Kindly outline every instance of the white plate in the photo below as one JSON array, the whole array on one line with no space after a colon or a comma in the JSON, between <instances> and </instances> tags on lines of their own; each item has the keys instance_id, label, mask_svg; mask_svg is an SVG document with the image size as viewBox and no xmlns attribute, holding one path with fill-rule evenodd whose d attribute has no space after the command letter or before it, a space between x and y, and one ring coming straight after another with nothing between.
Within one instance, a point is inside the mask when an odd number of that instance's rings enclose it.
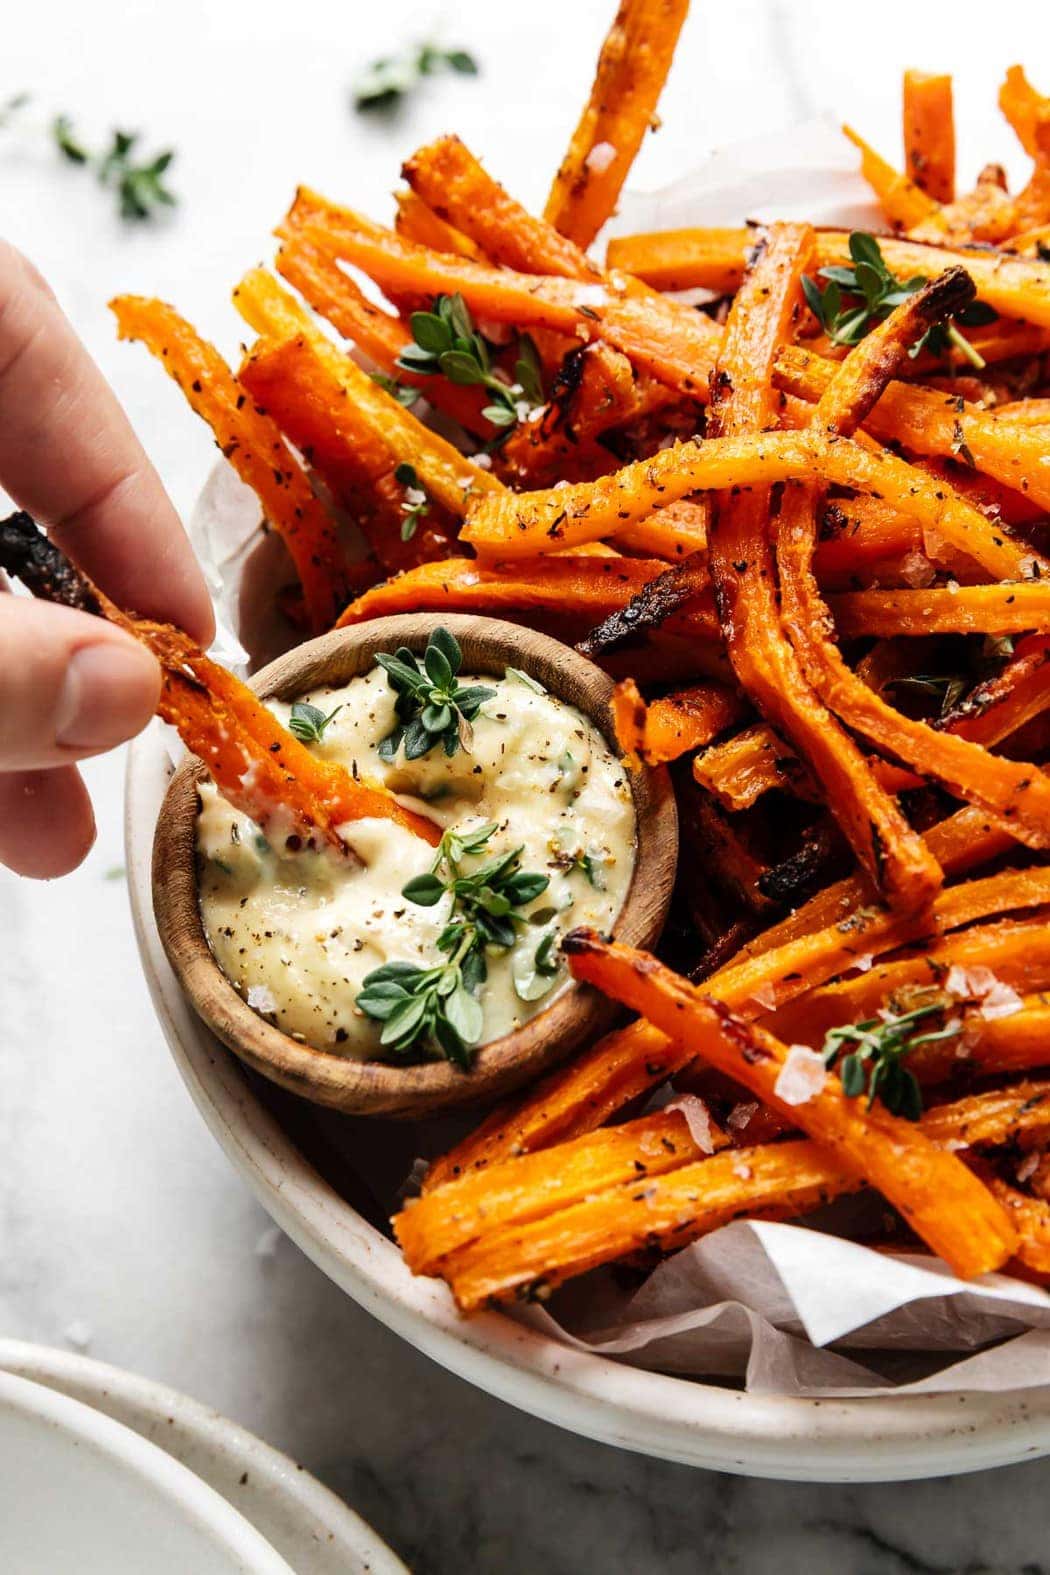
<instances>
[{"instance_id":1,"label":"white plate","mask_svg":"<svg viewBox=\"0 0 1050 1575\"><path fill-rule=\"evenodd\" d=\"M83 1356L21 1342L0 1340L0 1384L7 1373L89 1407L130 1431L186 1469L242 1516L288 1564L277 1561L276 1569L293 1569L296 1575L408 1575L404 1565L353 1511L305 1470L233 1422L172 1389ZM8 1575L16 1575L14 1570L0 1558L0 1568ZM158 1573L160 1567L152 1563L135 1567ZM0 1502L5 1489L0 1479ZM0 1553L4 1545L0 1528ZM87 1575L77 1564L78 1575Z\"/></svg>"},{"instance_id":2,"label":"white plate","mask_svg":"<svg viewBox=\"0 0 1050 1575\"><path fill-rule=\"evenodd\" d=\"M607 1358L581 1353L493 1312L465 1320L458 1315L443 1283L412 1277L395 1246L318 1173L332 1166L309 1121L297 1121L295 1142L237 1061L209 1034L188 1006L167 964L151 913L150 868L152 834L170 768L158 731L152 727L132 746L125 807L128 880L139 948L155 1007L180 1072L213 1134L275 1220L340 1287L410 1343L473 1383L524 1410L592 1438L673 1461L745 1474L797 1480L852 1481L932 1477L1008 1464L1050 1452L1050 1386L996 1395L973 1392L932 1396L876 1395L853 1400L811 1400L758 1396L620 1365ZM297 1103L288 1095L284 1108L294 1115Z\"/></svg>"},{"instance_id":3,"label":"white plate","mask_svg":"<svg viewBox=\"0 0 1050 1575\"><path fill-rule=\"evenodd\" d=\"M186 1575L292 1575L290 1567L238 1511L186 1467L126 1427L78 1401L10 1373L0 1372L0 1568L8 1575L59 1575L76 1569L78 1575Z\"/></svg>"}]
</instances>

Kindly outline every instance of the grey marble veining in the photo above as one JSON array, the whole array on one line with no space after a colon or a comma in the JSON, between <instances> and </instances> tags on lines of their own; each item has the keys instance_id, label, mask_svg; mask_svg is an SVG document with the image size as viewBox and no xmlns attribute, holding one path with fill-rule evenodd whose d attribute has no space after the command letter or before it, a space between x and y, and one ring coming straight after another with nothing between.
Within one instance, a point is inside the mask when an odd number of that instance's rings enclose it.
<instances>
[{"instance_id":1,"label":"grey marble veining","mask_svg":"<svg viewBox=\"0 0 1050 1575\"><path fill-rule=\"evenodd\" d=\"M413 1351L350 1302L271 1226L203 1128L163 1047L138 970L122 879L106 877L120 863L120 760L91 765L101 837L85 868L68 882L39 888L0 875L0 1331L17 1337L73 1347L176 1385L230 1414L302 1461L356 1506L421 1575L575 1575L596 1570L658 1575L1034 1575L1050 1570L1047 1533L1050 1460L962 1479L870 1487L771 1484L674 1467L577 1439L474 1390ZM91 182L22 144L0 146L0 186L6 231L37 258L121 393L182 508L188 507L211 459L211 446L141 352L115 348L103 302L119 287L167 294L233 352L239 333L224 300L230 283L264 251L266 232L300 178L378 212L404 151L453 123L528 200L538 200L576 113L612 0L535 1L521 11L476 0L382 8L322 0L305 15L271 0L173 6L40 0L5 18L0 92L34 88L44 111L68 109L98 136L118 117L180 148L172 180L185 202L169 226L127 234L107 212ZM664 107L664 127L638 168L642 185L669 179L716 144L823 111L845 113L892 151L901 65L953 68L966 108L962 155L975 165L1008 145L994 118L994 85L1005 64L1024 57L1038 73L1050 56L1045 8L1000 0L989 42L986 11L965 4L883 2L875 24L822 0L745 0L718 8L697 0ZM478 82L437 88L392 129L352 122L345 88L361 60L430 25L437 10L448 41L475 47L486 67ZM163 35L166 72L146 70Z\"/></svg>"}]
</instances>

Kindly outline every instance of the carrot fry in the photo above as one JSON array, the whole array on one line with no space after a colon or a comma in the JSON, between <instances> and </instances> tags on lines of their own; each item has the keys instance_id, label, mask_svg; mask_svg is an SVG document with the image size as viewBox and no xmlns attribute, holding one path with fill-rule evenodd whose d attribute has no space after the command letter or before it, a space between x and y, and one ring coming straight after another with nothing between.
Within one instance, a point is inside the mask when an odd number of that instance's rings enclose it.
<instances>
[{"instance_id":1,"label":"carrot fry","mask_svg":"<svg viewBox=\"0 0 1050 1575\"><path fill-rule=\"evenodd\" d=\"M1027 631L1050 632L1050 586L1042 579L1025 583L900 590L847 592L828 597L839 637L958 634L973 633L992 635L1015 634Z\"/></svg>"},{"instance_id":2,"label":"carrot fry","mask_svg":"<svg viewBox=\"0 0 1050 1575\"><path fill-rule=\"evenodd\" d=\"M886 161L849 126L845 124L842 128L844 134L861 153L861 172L877 196L890 223L898 230L909 230L921 224L936 223L939 213L939 205L909 177L896 170Z\"/></svg>"},{"instance_id":3,"label":"carrot fry","mask_svg":"<svg viewBox=\"0 0 1050 1575\"><path fill-rule=\"evenodd\" d=\"M494 1243L507 1240L507 1228L551 1218L570 1206L614 1192L619 1199L648 1184L648 1179L692 1167L701 1191L701 1205L690 1240L713 1227L710 1214L711 1186L718 1189L720 1169L701 1171L698 1167L725 1145L725 1137L712 1122L710 1151L698 1147L680 1113L666 1110L616 1128L602 1130L544 1152L506 1161L480 1175L468 1174L411 1203L395 1219L395 1230L410 1267L416 1275L452 1272L459 1279L465 1262L460 1250L481 1238L485 1246L473 1258L489 1260ZM922 1118L922 1133L940 1145L996 1146L1047 1121L1040 1108L1050 1106L1050 1084L1026 1082L1009 1091L971 1096L928 1112ZM751 1155L763 1162L784 1151L765 1145L753 1149L749 1138L749 1152L726 1156L734 1175L745 1182L752 1180ZM827 1158L828 1193L852 1189L857 1179ZM579 1259L560 1255L550 1265L560 1279L578 1271ZM794 1163L807 1152L818 1153L816 1144L795 1141L789 1145Z\"/></svg>"},{"instance_id":4,"label":"carrot fry","mask_svg":"<svg viewBox=\"0 0 1050 1575\"><path fill-rule=\"evenodd\" d=\"M602 46L592 90L553 183L544 212L545 220L581 247L588 247L614 210L619 194L648 127L656 123L656 107L669 70L678 36L688 10L688 0L621 0L614 22Z\"/></svg>"},{"instance_id":5,"label":"carrot fry","mask_svg":"<svg viewBox=\"0 0 1050 1575\"><path fill-rule=\"evenodd\" d=\"M773 730L763 723L745 729L699 756L693 763L694 780L714 795L726 809L736 812L749 808L767 791L781 789L807 798L820 796L813 779L792 749L784 744Z\"/></svg>"},{"instance_id":6,"label":"carrot fry","mask_svg":"<svg viewBox=\"0 0 1050 1575\"><path fill-rule=\"evenodd\" d=\"M222 452L260 500L266 518L285 542L301 583L314 631L329 629L347 594L348 575L344 555L333 523L286 444L276 424L253 407L222 357L175 310L161 301L124 295L110 302L121 338L143 341L178 384L192 408L208 423Z\"/></svg>"},{"instance_id":7,"label":"carrot fry","mask_svg":"<svg viewBox=\"0 0 1050 1575\"><path fill-rule=\"evenodd\" d=\"M986 967L1004 984L1024 994L1045 990L1050 983L1050 930L1043 918L1019 922L1007 920L966 930L945 937L934 947L873 967L869 972L825 985L777 1010L772 1021L777 1034L806 1043L819 1044L829 1028L869 1018L894 993L941 985L950 967Z\"/></svg>"},{"instance_id":8,"label":"carrot fry","mask_svg":"<svg viewBox=\"0 0 1050 1575\"><path fill-rule=\"evenodd\" d=\"M293 851L325 841L342 853L347 848L339 828L348 821L372 815L390 819L435 845L440 839L440 828L429 820L401 807L387 790L356 779L346 768L315 757L241 680L206 656L182 630L123 612L70 564L23 512L0 524L0 567L20 580L34 595L71 605L110 621L147 645L163 668L158 714L176 727L188 749L203 760L224 797Z\"/></svg>"},{"instance_id":9,"label":"carrot fry","mask_svg":"<svg viewBox=\"0 0 1050 1575\"><path fill-rule=\"evenodd\" d=\"M343 391L343 397L355 403L360 418L371 425L401 462L412 463L425 490L455 516L461 518L469 493L503 492L499 481L413 417L316 328L308 313L269 275L260 269L248 273L234 292L234 302L243 317L259 333L280 338L299 336Z\"/></svg>"},{"instance_id":10,"label":"carrot fry","mask_svg":"<svg viewBox=\"0 0 1050 1575\"><path fill-rule=\"evenodd\" d=\"M868 1110L862 1100L847 1097L834 1073L802 1103L788 1103L777 1090L789 1051L778 1039L748 1025L647 954L578 929L565 940L573 976L597 986L635 1010L678 1042L688 1037L708 1062L739 1082L817 1141L849 1172L859 1172L898 1209L929 1246L965 1278L1000 1268L1012 1251L1013 1233L1005 1216L980 1183L955 1156L937 1148L914 1127L875 1104Z\"/></svg>"},{"instance_id":11,"label":"carrot fry","mask_svg":"<svg viewBox=\"0 0 1050 1575\"><path fill-rule=\"evenodd\" d=\"M903 126L906 172L911 181L934 201L941 204L953 203L955 195L955 135L951 76L908 69L903 74Z\"/></svg>"},{"instance_id":12,"label":"carrot fry","mask_svg":"<svg viewBox=\"0 0 1050 1575\"><path fill-rule=\"evenodd\" d=\"M395 193L397 212L395 220L395 231L409 241L438 250L478 260L483 256L481 248L418 195L415 190L403 190Z\"/></svg>"},{"instance_id":13,"label":"carrot fry","mask_svg":"<svg viewBox=\"0 0 1050 1575\"><path fill-rule=\"evenodd\" d=\"M617 685L613 700L614 721L619 745L624 755L639 755L649 765L665 764L705 745L739 718L745 703L734 690L714 682L680 690L646 705L632 679Z\"/></svg>"},{"instance_id":14,"label":"carrot fry","mask_svg":"<svg viewBox=\"0 0 1050 1575\"><path fill-rule=\"evenodd\" d=\"M363 533L376 563L387 573L454 553L454 532L443 528L437 511L429 509L409 542L401 539L403 489L392 474L398 460L372 424L362 420L354 403L341 396L341 386L308 345L297 338L279 342L263 341L255 347L237 374L240 382L304 455L335 497L352 512ZM366 583L371 584L380 576L373 572Z\"/></svg>"},{"instance_id":15,"label":"carrot fry","mask_svg":"<svg viewBox=\"0 0 1050 1575\"><path fill-rule=\"evenodd\" d=\"M359 347L384 374L418 390L434 408L451 417L468 431L489 434L492 425L480 414L489 397L484 390L457 385L440 375L423 376L407 372L396 364L400 354L413 340L403 323L368 299L327 253L298 236L279 250L275 264L282 276L300 292L312 308L331 323L343 337Z\"/></svg>"},{"instance_id":16,"label":"carrot fry","mask_svg":"<svg viewBox=\"0 0 1050 1575\"><path fill-rule=\"evenodd\" d=\"M557 275L572 279L598 279L599 271L582 249L550 223L531 214L517 202L483 168L457 136L445 136L413 153L401 170L416 196L441 219L468 235L488 261L525 273Z\"/></svg>"},{"instance_id":17,"label":"carrot fry","mask_svg":"<svg viewBox=\"0 0 1050 1575\"><path fill-rule=\"evenodd\" d=\"M1005 1209L1018 1235L1017 1260L1026 1267L1042 1275L1050 1274L1050 1204L1045 1199L1032 1197L1009 1185L999 1177L993 1175L986 1177L986 1183L992 1195Z\"/></svg>"},{"instance_id":18,"label":"carrot fry","mask_svg":"<svg viewBox=\"0 0 1050 1575\"><path fill-rule=\"evenodd\" d=\"M1016 65L1009 68L999 92L999 107L1007 121L1018 137L1025 151L1034 157L1037 152L1035 132L1037 113L1047 101L1029 84L1023 67Z\"/></svg>"},{"instance_id":19,"label":"carrot fry","mask_svg":"<svg viewBox=\"0 0 1050 1575\"><path fill-rule=\"evenodd\" d=\"M606 538L625 525L643 519L655 509L699 491L754 487L816 474L828 482L874 494L975 561L996 579L1021 578L1032 564L1045 562L1022 544L1010 539L962 497L890 453L873 451L845 438L828 445L811 436L788 431L686 441L591 482L527 493L486 498L474 505L461 536L478 550L508 558L546 552Z\"/></svg>"},{"instance_id":20,"label":"carrot fry","mask_svg":"<svg viewBox=\"0 0 1050 1575\"><path fill-rule=\"evenodd\" d=\"M1038 258L1022 258L971 247L953 248L895 237L878 238L888 268L901 279L919 275L929 278L956 264L964 265L974 281L979 297L1001 313L1044 328L1050 325L1050 264ZM658 239L643 235L619 238L610 243L609 263L650 284L673 273L675 289L706 288L721 290L729 266L732 231L682 230L663 232ZM817 233L814 266L849 265L848 231L826 230ZM755 238L752 230L743 228L736 232L737 266L741 278ZM650 278L650 259L655 267Z\"/></svg>"}]
</instances>

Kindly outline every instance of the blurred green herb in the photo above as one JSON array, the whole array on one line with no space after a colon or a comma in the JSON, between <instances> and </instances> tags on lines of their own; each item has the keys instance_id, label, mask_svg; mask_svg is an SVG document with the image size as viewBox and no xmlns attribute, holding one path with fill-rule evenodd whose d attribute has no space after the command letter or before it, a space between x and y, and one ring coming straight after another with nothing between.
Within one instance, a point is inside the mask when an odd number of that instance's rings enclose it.
<instances>
[{"instance_id":1,"label":"blurred green herb","mask_svg":"<svg viewBox=\"0 0 1050 1575\"><path fill-rule=\"evenodd\" d=\"M448 71L463 75L478 75L479 67L475 57L462 48L444 49L429 42L410 46L395 55L379 58L370 63L355 85L353 92L354 107L359 112L391 111L400 107L406 96L416 89L424 78Z\"/></svg>"},{"instance_id":2,"label":"blurred green herb","mask_svg":"<svg viewBox=\"0 0 1050 1575\"><path fill-rule=\"evenodd\" d=\"M174 151L169 149L141 162L134 157L140 134L115 130L108 148L103 154L93 155L76 134L69 116L59 115L51 122L51 134L58 151L70 162L83 166L92 165L100 184L116 192L120 216L128 222L151 219L160 207L176 205L177 199L165 184L165 177L175 157Z\"/></svg>"}]
</instances>

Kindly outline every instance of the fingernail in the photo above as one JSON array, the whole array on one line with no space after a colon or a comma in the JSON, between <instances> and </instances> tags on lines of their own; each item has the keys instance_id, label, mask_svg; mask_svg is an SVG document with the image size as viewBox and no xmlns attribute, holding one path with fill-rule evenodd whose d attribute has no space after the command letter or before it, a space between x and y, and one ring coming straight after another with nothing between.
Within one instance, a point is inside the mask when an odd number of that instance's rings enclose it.
<instances>
[{"instance_id":1,"label":"fingernail","mask_svg":"<svg viewBox=\"0 0 1050 1575\"><path fill-rule=\"evenodd\" d=\"M107 641L77 649L67 667L56 710L55 734L58 745L83 750L101 750L125 741L144 726L154 708L158 690L158 664L146 649L128 641Z\"/></svg>"}]
</instances>

